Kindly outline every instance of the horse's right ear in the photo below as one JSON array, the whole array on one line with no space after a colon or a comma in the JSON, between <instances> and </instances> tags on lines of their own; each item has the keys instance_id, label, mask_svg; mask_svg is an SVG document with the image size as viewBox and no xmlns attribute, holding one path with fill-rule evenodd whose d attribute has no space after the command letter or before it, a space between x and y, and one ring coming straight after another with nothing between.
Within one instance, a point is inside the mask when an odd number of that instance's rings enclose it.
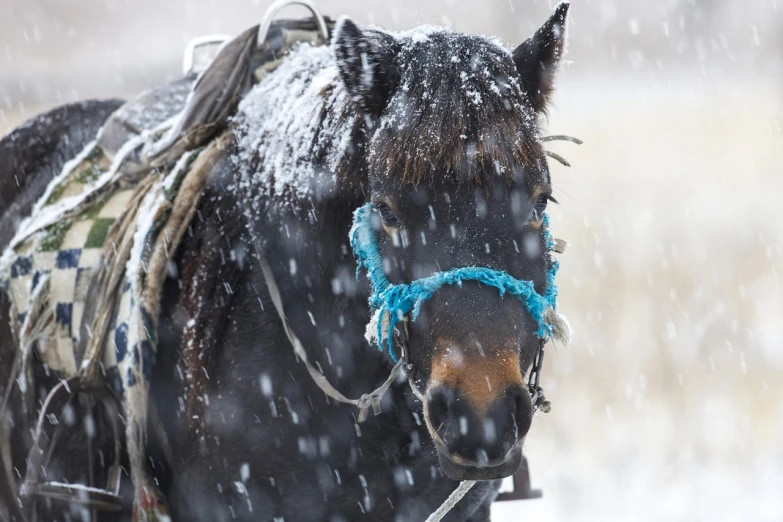
<instances>
[{"instance_id":1,"label":"horse's right ear","mask_svg":"<svg viewBox=\"0 0 783 522\"><path fill-rule=\"evenodd\" d=\"M367 116L378 117L382 113L399 82L399 76L395 64L395 58L399 50L399 44L391 35L378 31L361 28L348 18L341 18L334 29L333 45L340 77L352 99Z\"/></svg>"}]
</instances>

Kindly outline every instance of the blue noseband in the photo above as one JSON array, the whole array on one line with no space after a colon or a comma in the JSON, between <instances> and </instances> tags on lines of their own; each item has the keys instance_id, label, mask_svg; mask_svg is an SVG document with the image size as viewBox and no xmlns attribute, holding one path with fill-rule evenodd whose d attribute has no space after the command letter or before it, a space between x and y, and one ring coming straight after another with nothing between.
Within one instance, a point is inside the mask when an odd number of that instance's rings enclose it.
<instances>
[{"instance_id":1,"label":"blue noseband","mask_svg":"<svg viewBox=\"0 0 783 522\"><path fill-rule=\"evenodd\" d=\"M545 294L541 295L536 292L532 281L515 279L506 272L483 267L470 266L450 269L404 284L392 284L386 276L372 223L372 204L368 203L354 211L354 221L349 235L352 248L358 260L357 280L362 267L366 267L373 292L369 299L370 307L379 313L381 318L388 312L390 318L386 337L390 356L394 361L398 360L393 348L393 326L408 313L412 311L412 320L416 319L424 301L432 297L436 291L446 284L462 286L462 281L473 280L498 289L501 297L508 293L519 298L538 326L536 334L542 339L549 339L553 334L553 326L545 320L545 311L549 308L556 309L557 289L554 279L560 263L553 257L548 268ZM550 253L554 247L554 241L549 231L549 217L545 213L543 222L546 245ZM383 350L382 320L378 320L377 335L379 349Z\"/></svg>"}]
</instances>

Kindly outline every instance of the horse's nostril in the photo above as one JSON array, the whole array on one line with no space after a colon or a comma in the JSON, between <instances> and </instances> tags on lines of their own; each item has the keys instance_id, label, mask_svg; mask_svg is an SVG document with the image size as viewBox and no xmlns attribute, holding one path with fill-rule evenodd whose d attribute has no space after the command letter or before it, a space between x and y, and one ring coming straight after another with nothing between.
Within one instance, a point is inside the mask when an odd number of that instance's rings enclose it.
<instances>
[{"instance_id":1,"label":"horse's nostril","mask_svg":"<svg viewBox=\"0 0 783 522\"><path fill-rule=\"evenodd\" d=\"M513 417L514 425L517 426L516 433L516 439L514 442L519 439L520 436L524 436L524 434L520 435L518 432L518 427L520 423L523 419L524 412L523 395L524 391L520 388L515 388L515 391L513 395Z\"/></svg>"},{"instance_id":2,"label":"horse's nostril","mask_svg":"<svg viewBox=\"0 0 783 522\"><path fill-rule=\"evenodd\" d=\"M513 445L524 437L527 433L531 424L532 407L528 393L526 389L522 387L515 387L507 390L507 395L512 401L513 405L511 409L512 420L512 431L509 435L511 438L510 443Z\"/></svg>"},{"instance_id":3,"label":"horse's nostril","mask_svg":"<svg viewBox=\"0 0 783 522\"><path fill-rule=\"evenodd\" d=\"M511 407L511 411L516 417L521 415L526 411L525 404L527 392L523 387L516 386L506 390L506 399L509 400Z\"/></svg>"},{"instance_id":4,"label":"horse's nostril","mask_svg":"<svg viewBox=\"0 0 783 522\"><path fill-rule=\"evenodd\" d=\"M432 426L441 434L450 418L450 412L456 400L456 394L451 388L440 386L428 392L428 413Z\"/></svg>"}]
</instances>

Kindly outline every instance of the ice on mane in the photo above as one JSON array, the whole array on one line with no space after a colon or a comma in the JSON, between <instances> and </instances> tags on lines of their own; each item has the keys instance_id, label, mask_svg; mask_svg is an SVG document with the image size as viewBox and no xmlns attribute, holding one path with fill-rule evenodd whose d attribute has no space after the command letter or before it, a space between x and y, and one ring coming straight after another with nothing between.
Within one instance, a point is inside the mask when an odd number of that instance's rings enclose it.
<instances>
[{"instance_id":1,"label":"ice on mane","mask_svg":"<svg viewBox=\"0 0 783 522\"><path fill-rule=\"evenodd\" d=\"M271 196L297 200L311 195L318 184L334 182L334 176L349 144L356 117L356 112L348 109L349 98L339 79L333 51L330 46L313 47L307 43L294 48L278 68L250 91L239 105L237 115L233 118L237 141L237 150L232 160L239 170L234 189L244 194L252 194L252 205L257 212L263 198ZM319 161L313 161L317 150Z\"/></svg>"}]
</instances>

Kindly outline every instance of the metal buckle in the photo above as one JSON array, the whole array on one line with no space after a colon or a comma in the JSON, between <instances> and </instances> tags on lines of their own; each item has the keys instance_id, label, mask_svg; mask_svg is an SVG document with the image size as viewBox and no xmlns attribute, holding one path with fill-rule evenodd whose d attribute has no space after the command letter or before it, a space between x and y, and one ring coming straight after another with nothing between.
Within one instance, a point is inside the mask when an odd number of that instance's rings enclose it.
<instances>
[{"instance_id":1,"label":"metal buckle","mask_svg":"<svg viewBox=\"0 0 783 522\"><path fill-rule=\"evenodd\" d=\"M309 9L313 15L320 31L321 31L324 42L329 42L329 32L326 22L324 18L313 1L309 0L277 0L268 8L260 25L257 38L257 47L261 47L265 43L267 35L272 23L274 16L283 8L290 5L301 5Z\"/></svg>"}]
</instances>

